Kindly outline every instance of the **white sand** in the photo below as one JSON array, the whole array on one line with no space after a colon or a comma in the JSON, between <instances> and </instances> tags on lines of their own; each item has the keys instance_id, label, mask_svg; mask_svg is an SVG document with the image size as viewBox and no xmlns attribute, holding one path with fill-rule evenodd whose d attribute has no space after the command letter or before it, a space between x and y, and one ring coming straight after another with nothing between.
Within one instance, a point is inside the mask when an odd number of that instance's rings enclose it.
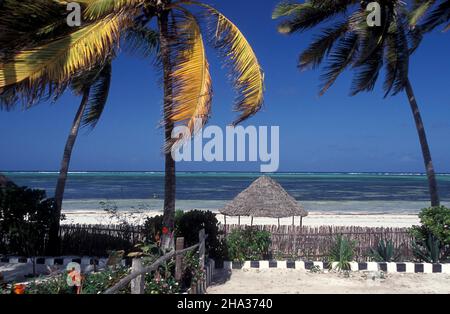
<instances>
[{"instance_id":1,"label":"white sand","mask_svg":"<svg viewBox=\"0 0 450 314\"><path fill-rule=\"evenodd\" d=\"M303 218L303 224L307 226L333 225L338 226L354 226L377 227L408 227L419 224L419 219L417 215L399 214L332 214L311 212L308 217ZM62 224L116 224L120 221L111 217L103 211L91 211L73 210L64 212L66 219ZM141 224L148 217L163 214L160 212L153 212L121 212L121 218L135 224ZM268 218L254 218L254 225L276 225L279 220ZM236 217L227 217L227 224L238 224L238 218ZM292 225L292 218L279 219L282 225ZM241 224L250 224L250 217L241 217ZM223 225L225 216L218 214L217 218ZM297 226L299 223L299 217L295 217L295 222Z\"/></svg>"},{"instance_id":2,"label":"white sand","mask_svg":"<svg viewBox=\"0 0 450 314\"><path fill-rule=\"evenodd\" d=\"M280 269L273 269L271 270L233 270L230 279L222 278L214 285L208 288L208 294L321 294L398 294L402 293L407 294L415 293L426 294L432 294L437 293L446 294L450 294L450 274L402 274L394 273L385 275L385 279L373 279L362 272L354 272L350 274L350 278L345 278L341 275L336 273L325 273L315 274L300 270Z\"/></svg>"}]
</instances>

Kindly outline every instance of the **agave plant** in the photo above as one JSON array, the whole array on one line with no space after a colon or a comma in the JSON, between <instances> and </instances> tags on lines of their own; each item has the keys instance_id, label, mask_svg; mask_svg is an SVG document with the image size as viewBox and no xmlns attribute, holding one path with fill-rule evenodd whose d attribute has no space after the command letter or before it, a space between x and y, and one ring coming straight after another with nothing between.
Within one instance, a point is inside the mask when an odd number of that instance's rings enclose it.
<instances>
[{"instance_id":1,"label":"agave plant","mask_svg":"<svg viewBox=\"0 0 450 314\"><path fill-rule=\"evenodd\" d=\"M5 0L0 15L0 54L0 92L2 98L16 99L17 94L29 104L35 103L44 96L61 94L74 77L86 72L104 61L115 49L129 29L139 27L157 33L159 44L159 57L162 65L164 88L165 168L164 226L173 231L175 210L175 163L169 150L179 142L171 138L174 127L178 125L186 125L194 135L199 128L195 121L201 120L201 126L206 123L210 114L212 95L212 84L203 36L210 37L214 48L218 49L230 67L237 96L235 108L240 114L234 123L239 123L255 114L261 108L263 101L264 76L254 51L238 27L212 6L195 1L147 0L79 0L82 10L82 26L69 28L65 23L67 1L57 0L19 1ZM150 23L155 19L158 30L151 30ZM206 20L213 26L209 30L202 24ZM16 26L21 21L24 25ZM29 22L30 15L34 17Z\"/></svg>"},{"instance_id":2,"label":"agave plant","mask_svg":"<svg viewBox=\"0 0 450 314\"><path fill-rule=\"evenodd\" d=\"M441 243L431 232L425 242L419 241L413 242L412 244L414 256L421 261L429 263L436 263L440 262L442 257L441 254Z\"/></svg>"},{"instance_id":3,"label":"agave plant","mask_svg":"<svg viewBox=\"0 0 450 314\"><path fill-rule=\"evenodd\" d=\"M374 261L379 262L393 262L398 260L400 256L399 252L396 252L394 245L392 241L392 240L385 241L381 239L378 244L376 248L371 248L370 256Z\"/></svg>"},{"instance_id":4,"label":"agave plant","mask_svg":"<svg viewBox=\"0 0 450 314\"><path fill-rule=\"evenodd\" d=\"M333 245L330 250L328 257L328 261L330 264L330 269L333 269L333 263L337 263L334 268L339 271L347 271L351 270L350 262L352 261L354 257L355 241L351 241L341 235L338 235Z\"/></svg>"},{"instance_id":5,"label":"agave plant","mask_svg":"<svg viewBox=\"0 0 450 314\"><path fill-rule=\"evenodd\" d=\"M282 18L278 31L284 34L293 34L307 31L320 25L324 26L320 33L305 50L301 53L298 66L302 70L317 68L324 63L320 92L321 96L333 85L341 74L347 69L355 72L352 83L351 90L352 96L364 91L372 91L385 65L385 78L383 88L385 92L385 97L405 91L416 126L428 180L431 206L439 206L440 202L435 172L424 125L416 98L409 77L409 67L410 55L417 47L421 38L420 33L409 31L409 9L403 0L377 0L381 8L381 26L375 27L370 27L367 22L368 16L367 6L370 1L350 0L310 0L302 3L284 2L278 5L273 13L273 18Z\"/></svg>"}]
</instances>

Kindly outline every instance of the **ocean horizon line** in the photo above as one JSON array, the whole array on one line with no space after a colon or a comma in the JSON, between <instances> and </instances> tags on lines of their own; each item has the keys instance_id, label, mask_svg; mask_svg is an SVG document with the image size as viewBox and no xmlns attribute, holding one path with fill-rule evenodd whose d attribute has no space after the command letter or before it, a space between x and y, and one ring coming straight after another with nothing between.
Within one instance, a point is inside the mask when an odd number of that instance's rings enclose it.
<instances>
[{"instance_id":1,"label":"ocean horizon line","mask_svg":"<svg viewBox=\"0 0 450 314\"><path fill-rule=\"evenodd\" d=\"M266 175L271 176L291 174L335 174L358 175L398 175L421 176L426 176L426 173L422 172L392 171L282 171L271 173L264 173L256 171L206 171L198 170L196 171L177 171L178 174L203 174L243 174ZM70 174L82 174L105 173L133 173L156 174L164 174L164 170L86 170L75 170L67 172ZM60 172L56 170L0 170L1 173L8 174L22 173L25 174L30 173L37 174L56 174ZM450 172L435 173L439 176L445 176L450 175Z\"/></svg>"}]
</instances>

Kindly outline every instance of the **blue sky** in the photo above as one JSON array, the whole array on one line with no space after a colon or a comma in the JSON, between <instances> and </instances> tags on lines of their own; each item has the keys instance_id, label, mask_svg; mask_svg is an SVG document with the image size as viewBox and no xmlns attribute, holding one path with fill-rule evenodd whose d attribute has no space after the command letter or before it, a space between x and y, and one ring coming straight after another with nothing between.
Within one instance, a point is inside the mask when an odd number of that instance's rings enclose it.
<instances>
[{"instance_id":1,"label":"blue sky","mask_svg":"<svg viewBox=\"0 0 450 314\"><path fill-rule=\"evenodd\" d=\"M280 171L376 171L423 172L423 165L417 134L405 94L383 99L380 81L374 93L367 93L349 97L350 75L346 72L325 96L318 98L319 71L298 72L296 65L299 53L310 41L312 32L289 37L278 34L276 30L277 21L271 21L271 13L277 1L270 0L224 1L206 1L215 5L241 28L254 48L265 72L266 80L265 104L261 112L243 125L280 125ZM150 61L123 54L113 64L113 80L110 97L103 118L93 132L81 131L72 157L71 170L122 170L126 171L163 170L163 156L161 152L163 133L158 127L162 109L162 92L159 75ZM44 103L28 111L0 112L0 170L57 170L67 135L80 99L67 93L56 104ZM450 34L435 32L427 37L411 61L410 77L422 111L437 172L450 172L450 93L448 73L450 66ZM214 51L209 49L214 91L213 111L210 123L225 127L237 116L232 111L234 94L227 78L227 71L223 69ZM258 171L260 163L214 163L199 162L178 164L178 170L221 171Z\"/></svg>"}]
</instances>

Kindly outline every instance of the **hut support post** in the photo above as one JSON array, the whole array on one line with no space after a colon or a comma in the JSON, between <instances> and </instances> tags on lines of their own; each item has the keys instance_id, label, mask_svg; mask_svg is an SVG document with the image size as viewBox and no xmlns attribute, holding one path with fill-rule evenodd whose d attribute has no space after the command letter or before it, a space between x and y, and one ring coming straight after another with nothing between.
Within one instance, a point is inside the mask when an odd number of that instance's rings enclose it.
<instances>
[{"instance_id":1,"label":"hut support post","mask_svg":"<svg viewBox=\"0 0 450 314\"><path fill-rule=\"evenodd\" d=\"M280 226L280 218L278 218L278 229Z\"/></svg>"},{"instance_id":2,"label":"hut support post","mask_svg":"<svg viewBox=\"0 0 450 314\"><path fill-rule=\"evenodd\" d=\"M253 226L253 216L251 216L251 226Z\"/></svg>"},{"instance_id":3,"label":"hut support post","mask_svg":"<svg viewBox=\"0 0 450 314\"><path fill-rule=\"evenodd\" d=\"M240 227L240 216L238 216L238 224Z\"/></svg>"},{"instance_id":4,"label":"hut support post","mask_svg":"<svg viewBox=\"0 0 450 314\"><path fill-rule=\"evenodd\" d=\"M224 232L226 236L227 232L227 226L226 217L228 216L224 215Z\"/></svg>"},{"instance_id":5,"label":"hut support post","mask_svg":"<svg viewBox=\"0 0 450 314\"><path fill-rule=\"evenodd\" d=\"M297 229L296 231L294 216L293 219L293 227L292 225L294 235L293 244L293 258L297 259L297 246L296 248L297 240Z\"/></svg>"},{"instance_id":6,"label":"hut support post","mask_svg":"<svg viewBox=\"0 0 450 314\"><path fill-rule=\"evenodd\" d=\"M303 218L301 215L300 220L300 228L302 228L303 224L302 222Z\"/></svg>"}]
</instances>

